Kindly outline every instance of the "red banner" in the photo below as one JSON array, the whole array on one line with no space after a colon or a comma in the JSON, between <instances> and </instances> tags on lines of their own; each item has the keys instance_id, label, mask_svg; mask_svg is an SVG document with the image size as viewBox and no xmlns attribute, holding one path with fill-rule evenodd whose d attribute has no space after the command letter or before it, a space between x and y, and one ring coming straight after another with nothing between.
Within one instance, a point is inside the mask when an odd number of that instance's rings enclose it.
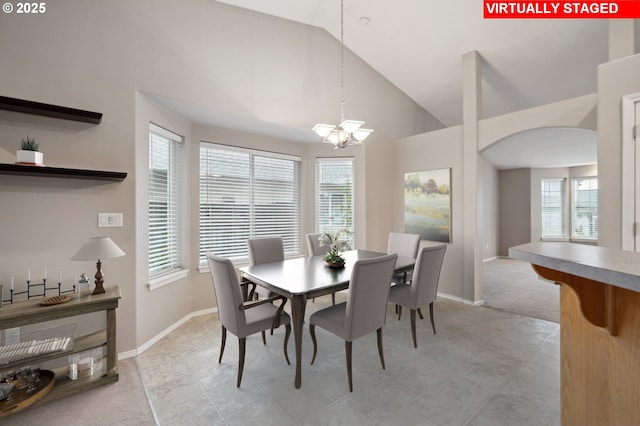
<instances>
[{"instance_id":1,"label":"red banner","mask_svg":"<svg viewBox=\"0 0 640 426\"><path fill-rule=\"evenodd\" d=\"M516 18L537 19L628 19L640 18L640 0L600 1L524 1L518 0L506 1L484 0L484 19L512 19Z\"/></svg>"}]
</instances>

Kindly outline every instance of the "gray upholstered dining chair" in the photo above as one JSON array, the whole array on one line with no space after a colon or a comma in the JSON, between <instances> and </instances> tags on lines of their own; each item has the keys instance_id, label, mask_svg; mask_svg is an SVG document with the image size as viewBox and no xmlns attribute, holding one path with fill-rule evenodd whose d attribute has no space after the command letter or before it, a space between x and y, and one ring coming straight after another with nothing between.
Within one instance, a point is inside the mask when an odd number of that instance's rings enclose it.
<instances>
[{"instance_id":1,"label":"gray upholstered dining chair","mask_svg":"<svg viewBox=\"0 0 640 426\"><path fill-rule=\"evenodd\" d=\"M395 253L399 256L417 258L421 237L419 234L398 233L391 232L388 237L387 254ZM405 273L393 275L392 282L407 283L412 272L405 272Z\"/></svg>"},{"instance_id":2,"label":"gray upholstered dining chair","mask_svg":"<svg viewBox=\"0 0 640 426\"><path fill-rule=\"evenodd\" d=\"M446 244L442 244L433 246L423 247L419 252L410 284L405 284L399 283L391 287L389 297L389 302L398 305L398 319L401 319L402 307L408 307L411 312L411 327L414 346L417 349L416 330L416 311L419 311L422 306L429 304L431 322L434 334L436 333L433 310L433 303L436 299L440 273L446 249Z\"/></svg>"},{"instance_id":3,"label":"gray upholstered dining chair","mask_svg":"<svg viewBox=\"0 0 640 426\"><path fill-rule=\"evenodd\" d=\"M311 364L315 361L317 353L317 343L315 331L315 327L318 326L344 339L349 390L353 392L352 373L352 342L357 339L377 330L378 350L382 368L385 369L382 338L382 329L386 319L386 309L388 298L391 278L397 257L395 253L374 258L356 261L353 266L348 292L347 301L318 311L312 314L309 319L309 329L314 348Z\"/></svg>"},{"instance_id":4,"label":"gray upholstered dining chair","mask_svg":"<svg viewBox=\"0 0 640 426\"><path fill-rule=\"evenodd\" d=\"M316 256L321 255L323 256L327 254L329 250L329 245L321 246L319 240L322 235L321 233L306 233L306 239L308 251L309 256ZM335 292L331 293L332 301L332 305L335 305ZM311 300L315 301L315 297Z\"/></svg>"},{"instance_id":5,"label":"gray upholstered dining chair","mask_svg":"<svg viewBox=\"0 0 640 426\"><path fill-rule=\"evenodd\" d=\"M306 233L306 239L308 251L309 256L326 255L329 250L329 245L321 246L319 241L322 234L320 233Z\"/></svg>"},{"instance_id":6,"label":"gray upholstered dining chair","mask_svg":"<svg viewBox=\"0 0 640 426\"><path fill-rule=\"evenodd\" d=\"M207 252L207 257L216 297L219 316L222 328L222 339L219 360L221 362L225 348L227 332L228 330L239 338L239 353L237 387L241 385L245 356L246 336L270 329L278 328L281 324L285 324L286 332L284 342L284 352L286 361L290 365L287 350L288 340L291 332L290 317L283 309L287 299L281 296L277 296L257 301L243 301L241 289L237 274L232 262L228 259ZM271 302L283 300L278 308Z\"/></svg>"},{"instance_id":7,"label":"gray upholstered dining chair","mask_svg":"<svg viewBox=\"0 0 640 426\"><path fill-rule=\"evenodd\" d=\"M251 266L280 261L284 261L284 246L282 237L278 236L274 236L272 237L264 237L248 239L247 244L250 266ZM262 287L257 286L255 293L260 296L267 297L271 297L276 294Z\"/></svg>"}]
</instances>

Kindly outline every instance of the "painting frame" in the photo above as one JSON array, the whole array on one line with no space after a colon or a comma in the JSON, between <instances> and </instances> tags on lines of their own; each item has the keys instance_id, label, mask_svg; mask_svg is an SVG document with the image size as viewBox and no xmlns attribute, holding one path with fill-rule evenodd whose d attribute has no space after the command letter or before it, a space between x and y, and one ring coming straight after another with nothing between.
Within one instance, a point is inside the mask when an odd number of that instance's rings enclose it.
<instances>
[{"instance_id":1,"label":"painting frame","mask_svg":"<svg viewBox=\"0 0 640 426\"><path fill-rule=\"evenodd\" d=\"M422 240L426 240L450 243L452 239L451 214L451 168L445 168L414 172L408 172L404 174L404 223L405 233L419 234Z\"/></svg>"}]
</instances>

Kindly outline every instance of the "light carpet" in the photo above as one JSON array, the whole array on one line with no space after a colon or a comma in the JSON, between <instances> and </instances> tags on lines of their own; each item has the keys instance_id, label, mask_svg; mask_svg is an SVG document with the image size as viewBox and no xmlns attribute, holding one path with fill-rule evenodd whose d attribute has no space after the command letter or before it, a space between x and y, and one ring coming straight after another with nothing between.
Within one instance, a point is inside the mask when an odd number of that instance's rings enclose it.
<instances>
[{"instance_id":1,"label":"light carpet","mask_svg":"<svg viewBox=\"0 0 640 426\"><path fill-rule=\"evenodd\" d=\"M89 391L36 407L29 408L4 418L0 419L0 423L4 426L32 425L63 426L96 426L117 425L121 426L146 425L157 425L142 384L134 358L118 361L119 377L118 382L98 387Z\"/></svg>"}]
</instances>

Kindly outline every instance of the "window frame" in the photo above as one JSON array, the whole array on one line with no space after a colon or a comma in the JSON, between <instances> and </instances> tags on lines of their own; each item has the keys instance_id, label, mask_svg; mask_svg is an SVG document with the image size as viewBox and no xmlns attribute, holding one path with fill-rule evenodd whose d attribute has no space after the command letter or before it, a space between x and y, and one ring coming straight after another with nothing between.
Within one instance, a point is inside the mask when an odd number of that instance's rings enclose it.
<instances>
[{"instance_id":1,"label":"window frame","mask_svg":"<svg viewBox=\"0 0 640 426\"><path fill-rule=\"evenodd\" d=\"M147 215L148 221L146 234L148 239L147 254L147 276L149 289L153 290L186 277L189 271L185 266L186 249L185 244L185 223L187 216L184 205L183 196L186 179L186 144L183 136L150 122L148 133L148 152L149 158L147 164L148 183L147 188ZM151 204L154 192L152 186L157 182L154 178L152 166L154 137L169 141L171 149L168 160L171 164L172 176L171 183L168 184L167 192L171 197L173 219L167 227L171 229L172 236L167 238L165 242L170 240L172 247L171 252L175 254L168 254L171 259L167 268L153 272L152 265L151 252L157 245L152 243L152 233L151 229L153 225Z\"/></svg>"},{"instance_id":2,"label":"window frame","mask_svg":"<svg viewBox=\"0 0 640 426\"><path fill-rule=\"evenodd\" d=\"M341 157L317 157L315 163L315 182L314 189L315 193L314 197L315 203L314 215L315 219L315 232L334 231L340 229L348 229L351 233L343 236L354 248L355 224L355 177L356 173L355 166L355 157L349 156L343 156ZM350 191L323 192L320 180L320 167L326 165L341 163L350 163ZM348 208L351 214L346 216L346 225L334 225L336 226L325 225L326 221L322 219L323 212L320 210L323 204L321 199L323 195L328 195L330 200L339 197L350 198L350 202Z\"/></svg>"},{"instance_id":3,"label":"window frame","mask_svg":"<svg viewBox=\"0 0 640 426\"><path fill-rule=\"evenodd\" d=\"M567 180L564 176L560 178L541 178L541 195L540 200L541 204L540 213L541 222L540 227L540 238L544 241L567 241L569 238L567 230L568 229L567 206ZM561 234L545 234L545 205L545 196L549 197L550 191L545 191L545 183L560 183L560 202L559 200L560 216L562 221L561 226ZM559 191L554 191L552 192L556 193Z\"/></svg>"},{"instance_id":4,"label":"window frame","mask_svg":"<svg viewBox=\"0 0 640 426\"><path fill-rule=\"evenodd\" d=\"M249 238L271 235L283 235L285 245L285 257L294 257L302 255L302 223L303 219L302 174L302 157L294 155L247 148L206 141L201 141L199 147L199 181L198 218L199 229L198 258L198 269L202 272L208 271L208 265L204 254L209 251L213 251L220 255L225 256L240 264L248 262L248 251L245 240ZM238 234L245 232L245 236L236 241L236 250L216 252L209 242L204 243L205 239L214 240L213 231L204 231L203 202L203 165L203 149L213 151L217 150L225 152L248 156L248 161L247 190L240 195L247 198L248 225L239 220L233 224L239 228L243 226L248 227L248 231L236 231ZM260 219L260 213L268 211L260 208L258 202L268 196L269 190L292 198L291 210L280 209L275 213L286 217L288 213L293 217L291 227L285 232L277 232L283 225L284 221L280 220L271 230L263 225L269 222L264 218ZM277 171L278 164L284 167L281 171L286 174L287 164L282 162L290 162L292 168L291 172L290 191L282 193L283 185L271 187L266 179L258 175L268 169L269 162L274 162ZM219 173L215 170L206 170L213 177ZM218 197L223 198L223 193L218 191ZM242 204L233 207L243 208ZM229 237L230 243L235 237ZM207 222L207 227L213 226ZM216 196L213 191L211 197ZM232 180L228 177L223 179Z\"/></svg>"},{"instance_id":5,"label":"window frame","mask_svg":"<svg viewBox=\"0 0 640 426\"><path fill-rule=\"evenodd\" d=\"M582 176L580 177L573 177L571 180L571 206L570 210L571 220L571 233L570 237L572 241L587 241L591 242L598 241L598 212L599 184L597 176ZM595 205L591 207L595 212L595 219L593 219L594 223L591 224L592 228L591 231L596 234L594 236L574 235L576 227L576 205L578 197L576 195L576 182L590 181L589 182L590 187L595 180L595 188L589 188L589 190L595 190ZM591 193L588 198L591 199Z\"/></svg>"}]
</instances>

